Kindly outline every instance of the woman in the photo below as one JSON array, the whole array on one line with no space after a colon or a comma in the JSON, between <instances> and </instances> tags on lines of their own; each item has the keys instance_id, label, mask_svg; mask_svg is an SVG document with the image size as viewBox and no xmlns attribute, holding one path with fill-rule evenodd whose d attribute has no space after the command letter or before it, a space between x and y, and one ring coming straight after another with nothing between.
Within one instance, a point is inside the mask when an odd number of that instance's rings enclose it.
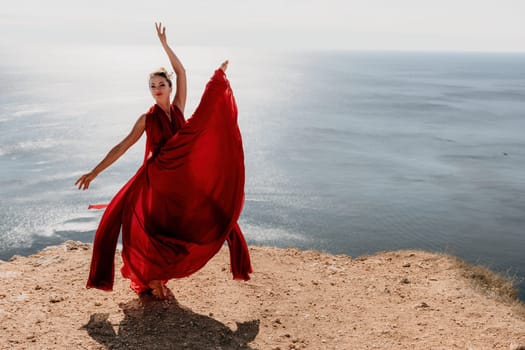
<instances>
[{"instance_id":1,"label":"woman","mask_svg":"<svg viewBox=\"0 0 525 350\"><path fill-rule=\"evenodd\" d=\"M108 205L95 235L90 273L86 287L112 291L114 275L114 255L120 230L122 234L122 276L131 280L131 288L138 293L149 292L159 298L168 298L169 292L165 285L168 279L185 277L202 268L220 249L226 240L230 249L231 269L235 279L248 280L252 271L247 245L237 222L244 202L244 159L241 136L237 124L237 109L231 88L225 74L228 60L217 69L207 85L199 105L191 118L185 121L183 116L186 100L186 77L183 65L167 43L165 28L161 23L156 25L157 34L176 75L176 92L171 104L172 80L163 68L150 74L149 87L155 102L148 112L140 116L128 136L115 146L93 170L81 176L75 183L79 189L87 189L95 177L114 162L146 132L147 138L144 162L137 172L117 194Z\"/></svg>"}]
</instances>

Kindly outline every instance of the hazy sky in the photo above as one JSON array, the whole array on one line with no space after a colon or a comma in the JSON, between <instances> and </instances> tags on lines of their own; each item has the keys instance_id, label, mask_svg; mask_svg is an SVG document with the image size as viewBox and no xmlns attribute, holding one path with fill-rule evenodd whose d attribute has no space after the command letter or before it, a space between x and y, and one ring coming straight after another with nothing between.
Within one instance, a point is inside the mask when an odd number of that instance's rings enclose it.
<instances>
[{"instance_id":1,"label":"hazy sky","mask_svg":"<svg viewBox=\"0 0 525 350\"><path fill-rule=\"evenodd\" d=\"M498 51L525 51L525 0L337 0L275 0L255 1L247 0L163 1L133 1L17 0L7 2L0 7L0 47L11 46L45 44L156 44L153 22L160 19L167 24L170 42L175 42L180 45L220 45L334 49L425 50Z\"/></svg>"}]
</instances>

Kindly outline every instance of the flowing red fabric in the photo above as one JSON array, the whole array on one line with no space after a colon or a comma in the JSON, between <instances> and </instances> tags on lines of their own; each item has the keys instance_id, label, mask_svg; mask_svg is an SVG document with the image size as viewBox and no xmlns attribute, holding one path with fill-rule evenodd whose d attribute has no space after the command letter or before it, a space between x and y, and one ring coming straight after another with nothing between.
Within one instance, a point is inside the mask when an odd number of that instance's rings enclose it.
<instances>
[{"instance_id":1,"label":"flowing red fabric","mask_svg":"<svg viewBox=\"0 0 525 350\"><path fill-rule=\"evenodd\" d=\"M146 115L146 129L147 137L144 163L133 177L128 181L107 206L95 235L90 273L86 287L112 291L114 276L114 256L120 230L122 232L122 275L131 280L131 286L137 293L148 289L148 281L186 277L200 269L219 251L226 240L230 251L231 270L234 279L248 280L252 269L247 245L237 221L242 210L244 199L244 158L241 135L237 123L237 106L230 86L223 71L218 69L207 84L199 105L190 119L185 122L181 111L175 106L171 105L172 123L158 105L154 105Z\"/></svg>"}]
</instances>

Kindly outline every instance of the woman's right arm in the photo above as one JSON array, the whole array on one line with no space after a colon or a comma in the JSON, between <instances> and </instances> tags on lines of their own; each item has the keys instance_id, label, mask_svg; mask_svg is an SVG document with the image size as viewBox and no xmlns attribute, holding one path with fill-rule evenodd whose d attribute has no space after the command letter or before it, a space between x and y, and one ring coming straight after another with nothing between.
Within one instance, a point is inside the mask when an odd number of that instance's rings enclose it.
<instances>
[{"instance_id":1,"label":"woman's right arm","mask_svg":"<svg viewBox=\"0 0 525 350\"><path fill-rule=\"evenodd\" d=\"M138 141L144 132L146 115L144 114L138 118L138 119L131 131L122 141L112 148L99 164L89 172L81 176L75 183L78 188L84 190L88 189L91 181L95 179L95 177L121 157L130 147Z\"/></svg>"}]
</instances>

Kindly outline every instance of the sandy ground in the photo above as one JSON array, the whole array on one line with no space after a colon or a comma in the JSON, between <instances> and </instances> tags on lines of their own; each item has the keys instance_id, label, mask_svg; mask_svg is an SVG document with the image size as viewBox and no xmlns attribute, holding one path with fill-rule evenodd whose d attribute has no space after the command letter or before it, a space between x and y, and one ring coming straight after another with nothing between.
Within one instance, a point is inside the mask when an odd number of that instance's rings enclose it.
<instances>
[{"instance_id":1,"label":"sandy ground","mask_svg":"<svg viewBox=\"0 0 525 350\"><path fill-rule=\"evenodd\" d=\"M355 259L346 256L334 256L312 251L258 247L250 247L255 272L249 282L231 281L227 248L223 249L204 269L188 278L168 282L174 297L167 301L157 301L149 297L137 298L117 271L114 293L85 289L91 250L90 245L67 241L63 246L51 247L29 257L16 257L0 264L0 349L315 349L525 349L525 313L523 305L502 298L476 287L455 258L419 251L388 252ZM121 265L118 255L116 267Z\"/></svg>"}]
</instances>

